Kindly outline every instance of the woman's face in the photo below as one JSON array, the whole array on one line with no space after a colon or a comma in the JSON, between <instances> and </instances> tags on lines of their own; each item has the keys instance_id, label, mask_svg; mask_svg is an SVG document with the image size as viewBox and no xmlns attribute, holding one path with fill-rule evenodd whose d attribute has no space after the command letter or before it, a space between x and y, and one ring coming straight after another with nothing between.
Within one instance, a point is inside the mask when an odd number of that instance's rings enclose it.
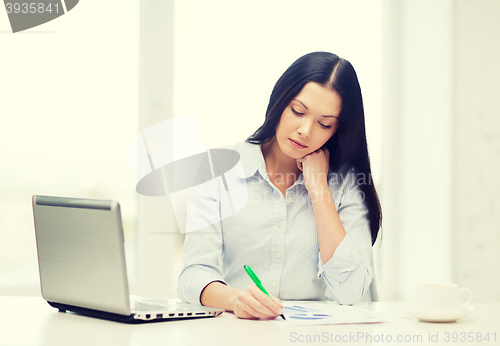
<instances>
[{"instance_id":1,"label":"woman's face","mask_svg":"<svg viewBox=\"0 0 500 346\"><path fill-rule=\"evenodd\" d=\"M284 111L281 116L280 121L276 129L276 139L283 153L292 158L299 159L315 151L323 146L337 130L338 126L339 117L342 107L342 100L338 92L324 87L314 82L310 82L305 85L301 91L292 101Z\"/></svg>"}]
</instances>

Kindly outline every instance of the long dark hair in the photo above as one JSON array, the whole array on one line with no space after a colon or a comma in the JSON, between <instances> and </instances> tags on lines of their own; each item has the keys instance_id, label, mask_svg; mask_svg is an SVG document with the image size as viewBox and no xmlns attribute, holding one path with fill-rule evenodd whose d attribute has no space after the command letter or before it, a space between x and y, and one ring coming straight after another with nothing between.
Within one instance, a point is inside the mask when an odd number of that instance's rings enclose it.
<instances>
[{"instance_id":1,"label":"long dark hair","mask_svg":"<svg viewBox=\"0 0 500 346\"><path fill-rule=\"evenodd\" d=\"M369 211L372 246L375 242L382 222L382 213L379 199L372 178L366 138L363 104L361 90L356 73L350 62L334 54L326 52L314 52L305 55L298 59L287 69L279 79L273 89L268 106L264 123L255 133L248 138L247 142L254 144L263 144L269 142L275 135L275 131L283 112L308 82L314 82L338 92L342 100L342 108L339 118L339 125L337 131L325 144L330 153L330 167L336 173L344 163L354 166L357 176L364 178L359 186L364 195L364 201Z\"/></svg>"}]
</instances>

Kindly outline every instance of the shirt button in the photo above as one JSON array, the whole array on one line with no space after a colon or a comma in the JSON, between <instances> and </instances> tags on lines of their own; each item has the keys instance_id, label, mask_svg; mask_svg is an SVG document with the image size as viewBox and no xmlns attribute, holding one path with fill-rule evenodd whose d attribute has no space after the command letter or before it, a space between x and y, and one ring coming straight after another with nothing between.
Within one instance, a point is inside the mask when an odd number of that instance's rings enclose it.
<instances>
[{"instance_id":1,"label":"shirt button","mask_svg":"<svg viewBox=\"0 0 500 346\"><path fill-rule=\"evenodd\" d=\"M277 285L276 284L273 280L271 283L271 287L272 285L273 287Z\"/></svg>"},{"instance_id":2,"label":"shirt button","mask_svg":"<svg viewBox=\"0 0 500 346\"><path fill-rule=\"evenodd\" d=\"M280 258L281 256L282 255L278 252L275 254L277 258Z\"/></svg>"},{"instance_id":3,"label":"shirt button","mask_svg":"<svg viewBox=\"0 0 500 346\"><path fill-rule=\"evenodd\" d=\"M291 198L290 196L288 199L288 202L292 202L293 200L292 196Z\"/></svg>"},{"instance_id":4,"label":"shirt button","mask_svg":"<svg viewBox=\"0 0 500 346\"><path fill-rule=\"evenodd\" d=\"M258 182L261 184L264 184L264 179L262 179Z\"/></svg>"},{"instance_id":5,"label":"shirt button","mask_svg":"<svg viewBox=\"0 0 500 346\"><path fill-rule=\"evenodd\" d=\"M278 225L279 228L282 228L283 226L283 222L279 222Z\"/></svg>"}]
</instances>

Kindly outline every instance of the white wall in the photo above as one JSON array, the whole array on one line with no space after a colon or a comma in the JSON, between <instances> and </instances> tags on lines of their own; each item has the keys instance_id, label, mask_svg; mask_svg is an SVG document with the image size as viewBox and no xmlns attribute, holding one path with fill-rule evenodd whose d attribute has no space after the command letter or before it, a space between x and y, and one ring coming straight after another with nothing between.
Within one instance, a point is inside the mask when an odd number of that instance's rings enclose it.
<instances>
[{"instance_id":1,"label":"white wall","mask_svg":"<svg viewBox=\"0 0 500 346\"><path fill-rule=\"evenodd\" d=\"M389 0L385 2L384 79L384 149L381 199L384 221L382 244L378 252L378 271L380 299L411 301L416 299L416 285L421 282L452 282L452 231L451 227L452 197L452 62L452 1Z\"/></svg>"},{"instance_id":2,"label":"white wall","mask_svg":"<svg viewBox=\"0 0 500 346\"><path fill-rule=\"evenodd\" d=\"M472 1L460 0L455 2L454 21L455 30L454 51L455 60L454 67L455 86L454 95L454 204L455 258L454 277L460 285L471 288L473 292L473 300L477 302L500 302L500 275L498 269L500 262L500 103L499 93L500 69L500 47L499 43L500 29L500 2L496 0L484 0Z\"/></svg>"},{"instance_id":3,"label":"white wall","mask_svg":"<svg viewBox=\"0 0 500 346\"><path fill-rule=\"evenodd\" d=\"M122 206L126 241L134 241L137 204L128 161L128 141L136 134L138 125L138 51L139 47L138 26L138 2L103 1L79 1L77 6L65 15L41 26L13 34L5 10L0 9L0 127L2 131L0 138L0 294L19 294L40 295L31 195L38 194L120 200ZM118 7L120 16L109 15L116 13Z\"/></svg>"},{"instance_id":4,"label":"white wall","mask_svg":"<svg viewBox=\"0 0 500 346\"><path fill-rule=\"evenodd\" d=\"M367 132L375 179L379 177L381 163L382 29L382 0L366 0L346 1L342 0L292 1L272 1L260 0L249 2L226 0L209 1L199 0L175 0L174 29L174 115L196 111L207 148L243 141L262 124L272 88L282 73L300 56L313 51L329 51L348 59L356 69L363 93L366 113Z\"/></svg>"},{"instance_id":5,"label":"white wall","mask_svg":"<svg viewBox=\"0 0 500 346\"><path fill-rule=\"evenodd\" d=\"M382 204L384 211L384 238L379 252L379 292L382 300L416 301L416 284L423 282L453 282L472 289L474 302L500 302L500 277L496 269L500 261L500 184L498 178L500 167L500 104L498 92L500 49L498 45L500 1L402 0L387 0L385 4L384 109L384 152Z\"/></svg>"},{"instance_id":6,"label":"white wall","mask_svg":"<svg viewBox=\"0 0 500 346\"><path fill-rule=\"evenodd\" d=\"M148 0L140 3L140 102L139 129L142 133L146 129L162 121L172 117L173 82L173 0ZM172 269L178 264L179 255L178 247L182 239L180 234L169 198L165 196L158 197L152 196L139 196L138 235L135 245L138 254L137 263L136 279L131 284L131 292L135 294L160 298L167 298L176 297L176 284L178 272Z\"/></svg>"}]
</instances>

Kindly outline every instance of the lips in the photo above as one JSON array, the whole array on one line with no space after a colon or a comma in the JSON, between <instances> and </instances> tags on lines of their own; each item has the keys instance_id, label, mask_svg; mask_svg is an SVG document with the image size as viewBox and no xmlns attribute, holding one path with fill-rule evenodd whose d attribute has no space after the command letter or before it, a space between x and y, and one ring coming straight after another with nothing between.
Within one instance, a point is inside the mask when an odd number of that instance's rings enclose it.
<instances>
[{"instance_id":1,"label":"lips","mask_svg":"<svg viewBox=\"0 0 500 346\"><path fill-rule=\"evenodd\" d=\"M302 143L297 141L290 138L289 139L289 140L294 147L301 149L307 148L307 146L303 144Z\"/></svg>"}]
</instances>

